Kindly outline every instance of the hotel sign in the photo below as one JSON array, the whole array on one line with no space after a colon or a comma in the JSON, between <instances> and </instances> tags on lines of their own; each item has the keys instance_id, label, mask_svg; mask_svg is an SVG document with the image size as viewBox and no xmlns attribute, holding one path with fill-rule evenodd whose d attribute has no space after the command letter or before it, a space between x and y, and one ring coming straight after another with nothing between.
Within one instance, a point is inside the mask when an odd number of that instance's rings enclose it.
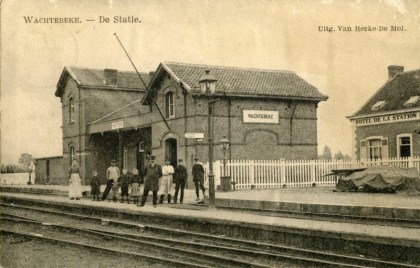
<instances>
[{"instance_id":1,"label":"hotel sign","mask_svg":"<svg viewBox=\"0 0 420 268\"><path fill-rule=\"evenodd\" d=\"M406 112L404 113L400 113L385 115L370 117L355 119L353 119L353 123L357 126L373 125L382 124L401 122L420 120L420 112Z\"/></svg>"},{"instance_id":2,"label":"hotel sign","mask_svg":"<svg viewBox=\"0 0 420 268\"><path fill-rule=\"evenodd\" d=\"M118 121L116 122L112 122L111 127L112 130L117 129L125 128L124 127L124 121Z\"/></svg>"},{"instance_id":3,"label":"hotel sign","mask_svg":"<svg viewBox=\"0 0 420 268\"><path fill-rule=\"evenodd\" d=\"M246 123L259 123L274 124L278 124L279 122L279 116L278 111L272 111L252 110L243 110L243 122Z\"/></svg>"}]
</instances>

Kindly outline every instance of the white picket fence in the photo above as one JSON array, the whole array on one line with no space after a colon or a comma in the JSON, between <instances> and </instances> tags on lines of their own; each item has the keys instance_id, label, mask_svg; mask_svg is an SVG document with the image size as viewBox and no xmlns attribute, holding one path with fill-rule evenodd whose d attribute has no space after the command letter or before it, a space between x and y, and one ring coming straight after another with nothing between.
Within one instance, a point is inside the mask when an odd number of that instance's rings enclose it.
<instances>
[{"instance_id":1,"label":"white picket fence","mask_svg":"<svg viewBox=\"0 0 420 268\"><path fill-rule=\"evenodd\" d=\"M215 177L215 184L220 186L220 180L221 176L230 176L232 181L236 183L236 189L244 189L253 187L258 188L302 187L306 187L315 185L320 186L334 186L336 182L335 176L324 176L330 174L332 169L338 169L359 167L377 165L390 165L404 167L414 167L420 172L420 157L401 158L393 158L369 161L365 161L323 160L228 160L225 167L222 161L218 161L214 162L213 169ZM204 165L207 174L208 166L208 162ZM208 184L207 177L205 182Z\"/></svg>"}]
</instances>

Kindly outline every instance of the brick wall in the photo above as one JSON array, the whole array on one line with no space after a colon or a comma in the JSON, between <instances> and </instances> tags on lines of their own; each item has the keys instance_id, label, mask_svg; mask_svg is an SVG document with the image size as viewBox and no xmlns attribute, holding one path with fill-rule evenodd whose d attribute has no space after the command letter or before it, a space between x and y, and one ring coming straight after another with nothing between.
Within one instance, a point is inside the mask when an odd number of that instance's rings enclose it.
<instances>
[{"instance_id":1,"label":"brick wall","mask_svg":"<svg viewBox=\"0 0 420 268\"><path fill-rule=\"evenodd\" d=\"M35 184L55 184L68 185L68 179L67 172L63 168L62 161L63 163L63 157L52 157L50 158L45 158L37 159L35 171Z\"/></svg>"},{"instance_id":2,"label":"brick wall","mask_svg":"<svg viewBox=\"0 0 420 268\"><path fill-rule=\"evenodd\" d=\"M92 171L96 170L104 180L107 167L112 159L117 159L122 168L122 155L119 151L119 139L128 150L128 162L127 167L130 171L135 167L138 147L138 142L145 141L145 146L155 154L159 163L163 163L165 156L165 140L169 138L175 139L177 143L177 158L184 158L187 169L191 169L193 156L198 156L202 162L206 162L208 157L208 99L203 96L184 95L183 91L176 82L166 77L162 81L156 98L156 102L164 116L166 115L165 94L171 91L174 95L175 118L166 118L169 130L153 103L151 112L146 115L149 123L136 129L125 130L120 132L122 136L116 132L106 132L102 134L86 135L86 124L104 116L133 101L140 99L144 93L140 92L102 89L82 89L79 97L79 90L75 82L70 77L62 98L63 108L63 170L68 170L70 166L69 145L75 146L77 154L82 170L82 182L87 184ZM317 107L316 102L282 100L272 99L229 98L221 96L215 104L214 123L214 160L223 159L223 152L218 142L225 136L231 141L231 149L228 153L227 159L292 159L315 158L317 154ZM243 110L260 110L279 111L279 124L265 124L243 123ZM75 123L69 123L69 109L68 100L71 95L75 100ZM205 138L201 141L184 138L185 132L204 133ZM79 120L79 110L81 115Z\"/></svg>"},{"instance_id":3,"label":"brick wall","mask_svg":"<svg viewBox=\"0 0 420 268\"><path fill-rule=\"evenodd\" d=\"M225 136L230 140L232 145L230 154L232 159L313 159L317 157L317 102L299 101L291 101L271 99L253 99L216 97L220 99L215 104L215 111L213 124L214 128L214 160L223 159L223 152L218 142ZM163 163L165 155L165 139L171 134L177 141L178 146L177 150L178 158L184 158L188 169L192 164L192 157L197 156L205 163L208 158L208 99L204 96L192 96L188 94L185 101L181 89L169 79L165 78L162 83L156 99L157 104L163 113L165 112L165 94L170 91L175 94L175 118L167 120L170 130L165 125L154 107L153 115L155 123L152 124L152 149L159 162ZM243 123L243 110L267 110L279 112L279 124L263 124ZM205 138L201 141L184 138L184 132L204 133ZM187 117L183 119L185 102L187 107Z\"/></svg>"},{"instance_id":4,"label":"brick wall","mask_svg":"<svg viewBox=\"0 0 420 268\"><path fill-rule=\"evenodd\" d=\"M418 156L420 155L420 134L415 134L414 130L419 128L419 121L407 121L409 122L389 123L391 124L374 125L357 127L355 133L356 154L357 158L360 158L360 140L364 140L369 137L376 136L381 136L388 139L388 157L397 157L397 135L402 134L411 134L413 143L413 155Z\"/></svg>"}]
</instances>

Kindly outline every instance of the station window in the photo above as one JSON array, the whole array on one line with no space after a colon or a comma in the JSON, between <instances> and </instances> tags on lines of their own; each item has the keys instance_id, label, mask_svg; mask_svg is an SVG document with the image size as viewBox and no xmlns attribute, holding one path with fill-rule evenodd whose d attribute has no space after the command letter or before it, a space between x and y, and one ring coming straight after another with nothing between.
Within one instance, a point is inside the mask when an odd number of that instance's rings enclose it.
<instances>
[{"instance_id":1,"label":"station window","mask_svg":"<svg viewBox=\"0 0 420 268\"><path fill-rule=\"evenodd\" d=\"M373 105L371 109L374 111L376 111L380 109L385 106L385 101L379 101L377 102Z\"/></svg>"},{"instance_id":2,"label":"station window","mask_svg":"<svg viewBox=\"0 0 420 268\"><path fill-rule=\"evenodd\" d=\"M168 92L165 99L166 101L166 117L169 118L174 117L174 96L173 92Z\"/></svg>"},{"instance_id":3,"label":"station window","mask_svg":"<svg viewBox=\"0 0 420 268\"><path fill-rule=\"evenodd\" d=\"M74 123L75 119L75 107L74 100L75 99L71 98L69 100L69 115L70 123Z\"/></svg>"},{"instance_id":4,"label":"station window","mask_svg":"<svg viewBox=\"0 0 420 268\"><path fill-rule=\"evenodd\" d=\"M403 134L397 136L397 143L398 157L411 157L412 155L412 136L409 134Z\"/></svg>"},{"instance_id":5,"label":"station window","mask_svg":"<svg viewBox=\"0 0 420 268\"><path fill-rule=\"evenodd\" d=\"M382 140L380 139L372 139L374 140L369 140L367 141L368 145L368 154L369 152L368 158L372 160L382 159Z\"/></svg>"}]
</instances>

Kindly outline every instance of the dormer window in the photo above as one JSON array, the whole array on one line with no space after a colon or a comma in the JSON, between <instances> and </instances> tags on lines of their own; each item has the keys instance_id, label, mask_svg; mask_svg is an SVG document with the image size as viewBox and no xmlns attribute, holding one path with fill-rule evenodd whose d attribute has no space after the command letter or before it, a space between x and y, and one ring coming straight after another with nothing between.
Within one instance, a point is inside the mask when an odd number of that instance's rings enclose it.
<instances>
[{"instance_id":1,"label":"dormer window","mask_svg":"<svg viewBox=\"0 0 420 268\"><path fill-rule=\"evenodd\" d=\"M74 123L75 119L75 107L74 100L75 99L71 98L69 100L69 115L70 123Z\"/></svg>"},{"instance_id":2,"label":"dormer window","mask_svg":"<svg viewBox=\"0 0 420 268\"><path fill-rule=\"evenodd\" d=\"M420 98L420 96L412 96L412 98L411 96L407 102L405 102L404 106L411 106L416 104Z\"/></svg>"},{"instance_id":3,"label":"dormer window","mask_svg":"<svg viewBox=\"0 0 420 268\"><path fill-rule=\"evenodd\" d=\"M174 117L174 96L173 92L168 92L165 97L166 103L166 116L167 118L171 118Z\"/></svg>"},{"instance_id":4,"label":"dormer window","mask_svg":"<svg viewBox=\"0 0 420 268\"><path fill-rule=\"evenodd\" d=\"M371 110L376 111L384 107L385 105L385 101L380 101L376 102L372 107Z\"/></svg>"}]
</instances>

